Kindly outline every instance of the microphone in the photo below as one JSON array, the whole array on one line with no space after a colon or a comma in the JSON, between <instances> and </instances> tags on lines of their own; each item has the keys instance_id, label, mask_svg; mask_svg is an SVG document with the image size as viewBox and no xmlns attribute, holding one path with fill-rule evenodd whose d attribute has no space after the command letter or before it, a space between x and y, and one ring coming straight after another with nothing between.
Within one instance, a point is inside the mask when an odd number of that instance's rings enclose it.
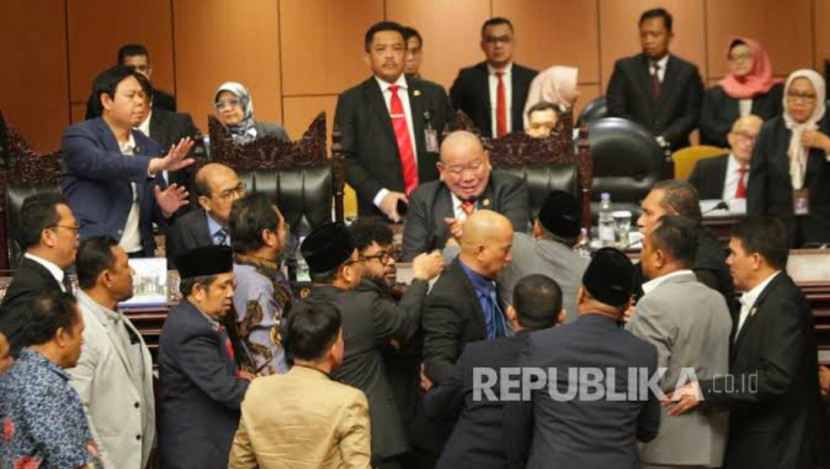
<instances>
[{"instance_id":1,"label":"microphone","mask_svg":"<svg viewBox=\"0 0 830 469\"><path fill-rule=\"evenodd\" d=\"M730 208L728 204L728 203L723 200L721 200L713 207L701 213L703 214L700 215L704 215L717 210L727 210L727 212Z\"/></svg>"}]
</instances>

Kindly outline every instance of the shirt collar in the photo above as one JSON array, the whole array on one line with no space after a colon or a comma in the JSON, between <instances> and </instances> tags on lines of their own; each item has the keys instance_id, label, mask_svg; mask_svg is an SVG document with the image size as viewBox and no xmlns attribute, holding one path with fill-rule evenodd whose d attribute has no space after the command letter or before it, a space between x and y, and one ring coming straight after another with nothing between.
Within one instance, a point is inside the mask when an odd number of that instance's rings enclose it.
<instances>
[{"instance_id":1,"label":"shirt collar","mask_svg":"<svg viewBox=\"0 0 830 469\"><path fill-rule=\"evenodd\" d=\"M205 212L206 217L208 226L208 230L212 237L219 231L226 228L217 221L207 212Z\"/></svg>"},{"instance_id":2,"label":"shirt collar","mask_svg":"<svg viewBox=\"0 0 830 469\"><path fill-rule=\"evenodd\" d=\"M459 264L462 268L473 285L476 290L484 293L488 293L495 288L492 280L491 280L476 272L470 268L459 258Z\"/></svg>"},{"instance_id":3,"label":"shirt collar","mask_svg":"<svg viewBox=\"0 0 830 469\"><path fill-rule=\"evenodd\" d=\"M782 271L778 270L768 277L766 279L749 291L743 294L740 299L742 306L748 307L752 307L755 303L762 292L768 285L768 284Z\"/></svg>"},{"instance_id":4,"label":"shirt collar","mask_svg":"<svg viewBox=\"0 0 830 469\"><path fill-rule=\"evenodd\" d=\"M122 145L119 141L119 146L122 154L133 154L136 147L136 143L132 131L130 131L128 141Z\"/></svg>"},{"instance_id":5,"label":"shirt collar","mask_svg":"<svg viewBox=\"0 0 830 469\"><path fill-rule=\"evenodd\" d=\"M144 121L136 127L134 129L141 131L145 136L150 137L150 122L152 115L152 109L151 109Z\"/></svg>"},{"instance_id":6,"label":"shirt collar","mask_svg":"<svg viewBox=\"0 0 830 469\"><path fill-rule=\"evenodd\" d=\"M682 275L690 274L694 275L692 270L686 269L682 269L656 278L642 284L642 287L644 294L648 294L668 279Z\"/></svg>"},{"instance_id":7,"label":"shirt collar","mask_svg":"<svg viewBox=\"0 0 830 469\"><path fill-rule=\"evenodd\" d=\"M397 85L400 89L404 90L408 90L408 85L406 81L405 74L402 73L400 77L393 83L387 82L376 76L374 77L376 81L380 87L382 93L385 93L391 85Z\"/></svg>"},{"instance_id":8,"label":"shirt collar","mask_svg":"<svg viewBox=\"0 0 830 469\"><path fill-rule=\"evenodd\" d=\"M19 360L24 362L28 361L37 366L42 367L58 375L67 382L69 380L69 376L66 371L40 353L29 348L24 348L20 350Z\"/></svg>"},{"instance_id":9,"label":"shirt collar","mask_svg":"<svg viewBox=\"0 0 830 469\"><path fill-rule=\"evenodd\" d=\"M76 295L79 303L100 313L108 320L117 324L123 319L123 313L116 311L114 311L98 303L90 297L84 291L79 289Z\"/></svg>"},{"instance_id":10,"label":"shirt collar","mask_svg":"<svg viewBox=\"0 0 830 469\"><path fill-rule=\"evenodd\" d=\"M65 273L62 269L55 264L42 258L32 254L28 252L24 253L24 257L36 262L46 268L59 284L63 284Z\"/></svg>"},{"instance_id":11,"label":"shirt collar","mask_svg":"<svg viewBox=\"0 0 830 469\"><path fill-rule=\"evenodd\" d=\"M661 71L665 71L670 57L670 54L666 54L664 57L659 60L655 62L659 65ZM655 61L648 59L649 66L650 70L654 66L652 65Z\"/></svg>"},{"instance_id":12,"label":"shirt collar","mask_svg":"<svg viewBox=\"0 0 830 469\"><path fill-rule=\"evenodd\" d=\"M213 330L218 331L221 325L218 321L202 311L200 308L188 300L187 301L193 306L209 324Z\"/></svg>"},{"instance_id":13,"label":"shirt collar","mask_svg":"<svg viewBox=\"0 0 830 469\"><path fill-rule=\"evenodd\" d=\"M504 76L510 76L512 72L512 62L513 61L509 62L507 66L501 70L504 74ZM496 70L489 64L487 64L488 74L491 75L495 75Z\"/></svg>"},{"instance_id":14,"label":"shirt collar","mask_svg":"<svg viewBox=\"0 0 830 469\"><path fill-rule=\"evenodd\" d=\"M748 164L742 164L734 154L730 152L728 161L728 165L727 174L731 171L736 171L742 166L746 166L748 170Z\"/></svg>"}]
</instances>

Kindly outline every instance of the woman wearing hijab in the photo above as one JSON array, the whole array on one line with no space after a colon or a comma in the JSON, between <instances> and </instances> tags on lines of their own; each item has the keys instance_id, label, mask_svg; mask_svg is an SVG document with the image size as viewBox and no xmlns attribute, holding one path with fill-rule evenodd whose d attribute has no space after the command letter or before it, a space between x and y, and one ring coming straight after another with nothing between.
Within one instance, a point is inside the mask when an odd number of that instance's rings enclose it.
<instances>
[{"instance_id":1,"label":"woman wearing hijab","mask_svg":"<svg viewBox=\"0 0 830 469\"><path fill-rule=\"evenodd\" d=\"M700 121L701 144L712 145L728 149L727 136L734 122L740 117L753 114L767 120L781 114L783 86L780 79L773 78L771 63L766 52L757 41L744 37L737 37L730 40L727 55L730 73L716 85L705 93Z\"/></svg>"},{"instance_id":2,"label":"woman wearing hijab","mask_svg":"<svg viewBox=\"0 0 830 469\"><path fill-rule=\"evenodd\" d=\"M524 109L524 126L528 128L528 113L531 107L540 102L548 102L557 106L559 116L573 107L575 101L580 93L577 88L578 68L566 66L553 66L538 74L531 83Z\"/></svg>"},{"instance_id":3,"label":"woman wearing hijab","mask_svg":"<svg viewBox=\"0 0 830 469\"><path fill-rule=\"evenodd\" d=\"M276 137L285 141L290 141L286 131L279 125L255 122L253 111L253 103L250 93L242 84L234 82L226 82L219 87L215 95L214 104L218 120L230 131L235 143L248 143L263 137Z\"/></svg>"},{"instance_id":4,"label":"woman wearing hijab","mask_svg":"<svg viewBox=\"0 0 830 469\"><path fill-rule=\"evenodd\" d=\"M766 122L760 133L751 158L749 179L747 185L747 212L752 215L767 215L783 219L788 226L790 247L800 247L808 243L830 243L830 145L830 120L826 114L825 97L826 91L824 79L816 72L807 68L793 72L787 79L783 99L784 114Z\"/></svg>"}]
</instances>

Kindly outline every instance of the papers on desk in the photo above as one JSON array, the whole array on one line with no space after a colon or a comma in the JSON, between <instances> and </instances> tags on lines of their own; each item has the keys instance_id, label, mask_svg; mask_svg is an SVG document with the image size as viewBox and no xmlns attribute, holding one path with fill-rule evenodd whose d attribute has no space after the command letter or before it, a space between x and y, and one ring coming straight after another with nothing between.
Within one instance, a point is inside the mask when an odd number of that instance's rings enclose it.
<instances>
[{"instance_id":1,"label":"papers on desk","mask_svg":"<svg viewBox=\"0 0 830 469\"><path fill-rule=\"evenodd\" d=\"M157 258L137 258L129 259L129 265L134 270L133 281L133 298L119 304L120 307L152 306L163 305L167 304L168 300L167 275L167 258L159 257Z\"/></svg>"},{"instance_id":2,"label":"papers on desk","mask_svg":"<svg viewBox=\"0 0 830 469\"><path fill-rule=\"evenodd\" d=\"M733 199L727 202L719 199L707 199L699 201L701 212L704 217L721 217L746 214L746 199ZM729 208L722 208L718 207L719 204Z\"/></svg>"}]
</instances>

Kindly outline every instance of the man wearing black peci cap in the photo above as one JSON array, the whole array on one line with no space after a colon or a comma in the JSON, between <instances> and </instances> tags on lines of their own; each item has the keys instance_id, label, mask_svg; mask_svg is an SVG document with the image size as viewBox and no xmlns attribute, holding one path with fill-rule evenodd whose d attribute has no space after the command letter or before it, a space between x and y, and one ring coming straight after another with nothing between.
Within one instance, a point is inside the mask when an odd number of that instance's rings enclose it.
<instances>
[{"instance_id":1,"label":"man wearing black peci cap","mask_svg":"<svg viewBox=\"0 0 830 469\"><path fill-rule=\"evenodd\" d=\"M634 285L634 268L631 262L620 250L605 248L597 251L585 272L576 298L580 317L573 323L530 334L524 348L521 363L523 370L542 370L550 379L542 389L533 390L528 400L508 406L504 433L514 441L507 445L511 466L535 468L639 467L636 441L648 442L657 435L660 422L660 405L655 394L644 388L643 382L654 375L657 365L657 353L654 346L638 338L619 326L623 313L630 304ZM589 388L585 377L591 373L600 373L604 393L601 389L593 399L584 391ZM609 381L614 383L614 397L606 385ZM550 395L558 390L557 400ZM640 374L632 378L631 370Z\"/></svg>"},{"instance_id":2,"label":"man wearing black peci cap","mask_svg":"<svg viewBox=\"0 0 830 469\"><path fill-rule=\"evenodd\" d=\"M206 246L182 253L175 260L181 279L180 290L184 300L171 309L161 333L158 356L161 391L161 423L159 427L160 466L171 469L226 469L231 445L240 417L240 405L253 375L238 370L229 336L222 324L222 319L230 310L233 297L233 254L230 248L223 246Z\"/></svg>"}]
</instances>

